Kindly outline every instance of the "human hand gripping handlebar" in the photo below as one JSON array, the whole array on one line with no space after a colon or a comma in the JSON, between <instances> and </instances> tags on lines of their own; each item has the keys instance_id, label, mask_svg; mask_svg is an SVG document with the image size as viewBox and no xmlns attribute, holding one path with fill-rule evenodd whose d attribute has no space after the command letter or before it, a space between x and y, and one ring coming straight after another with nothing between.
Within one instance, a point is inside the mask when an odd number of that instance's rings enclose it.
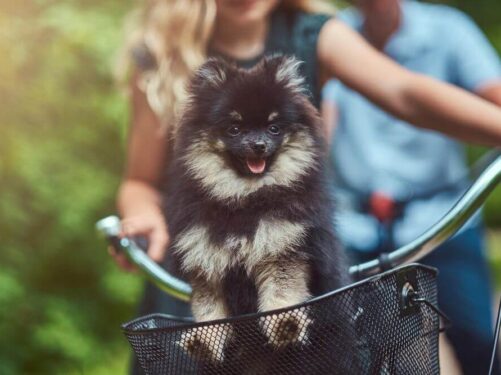
<instances>
[{"instance_id":1,"label":"human hand gripping handlebar","mask_svg":"<svg viewBox=\"0 0 501 375\"><path fill-rule=\"evenodd\" d=\"M184 301L190 300L192 290L190 285L179 279L171 275L149 257L133 238L121 237L120 239L119 234L121 229L120 220L117 216L110 216L101 220L96 223L96 229L107 239L110 244L116 251L123 252L131 263L135 265L146 277L161 289L174 297Z\"/></svg>"}]
</instances>

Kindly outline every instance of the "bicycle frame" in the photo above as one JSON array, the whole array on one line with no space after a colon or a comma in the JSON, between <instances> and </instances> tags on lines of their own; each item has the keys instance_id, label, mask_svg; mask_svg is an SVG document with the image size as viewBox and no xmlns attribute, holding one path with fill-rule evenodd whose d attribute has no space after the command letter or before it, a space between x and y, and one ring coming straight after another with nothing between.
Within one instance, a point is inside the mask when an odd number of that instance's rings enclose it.
<instances>
[{"instance_id":1,"label":"bicycle frame","mask_svg":"<svg viewBox=\"0 0 501 375\"><path fill-rule=\"evenodd\" d=\"M393 251L387 255L385 265L378 258L361 264L350 267L350 273L359 279L380 273L386 268L391 268L417 261L427 255L455 234L482 205L501 180L501 153L497 149L488 158L493 160L480 174L464 194L445 216L427 231L411 243ZM129 238L119 238L120 224L119 218L115 216L110 216L97 222L96 227L110 242L114 247L122 251L133 264L151 281L167 293L183 301L189 301L192 289L190 285L172 276L148 257L135 241Z\"/></svg>"}]
</instances>

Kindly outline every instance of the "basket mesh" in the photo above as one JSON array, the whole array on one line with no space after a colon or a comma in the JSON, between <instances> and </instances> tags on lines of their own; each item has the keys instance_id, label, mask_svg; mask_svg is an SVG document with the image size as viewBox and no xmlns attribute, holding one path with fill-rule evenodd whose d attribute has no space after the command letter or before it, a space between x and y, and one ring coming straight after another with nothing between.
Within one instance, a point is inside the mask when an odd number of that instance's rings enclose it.
<instances>
[{"instance_id":1,"label":"basket mesh","mask_svg":"<svg viewBox=\"0 0 501 375\"><path fill-rule=\"evenodd\" d=\"M436 273L433 269L418 265L411 265L376 276L339 291L326 295L294 308L230 319L224 321L195 324L158 314L137 319L122 326L146 374L212 374L216 375L273 374L439 374L438 351L439 317L427 304L402 305L402 285L410 283L417 293L433 305L437 304Z\"/></svg>"}]
</instances>

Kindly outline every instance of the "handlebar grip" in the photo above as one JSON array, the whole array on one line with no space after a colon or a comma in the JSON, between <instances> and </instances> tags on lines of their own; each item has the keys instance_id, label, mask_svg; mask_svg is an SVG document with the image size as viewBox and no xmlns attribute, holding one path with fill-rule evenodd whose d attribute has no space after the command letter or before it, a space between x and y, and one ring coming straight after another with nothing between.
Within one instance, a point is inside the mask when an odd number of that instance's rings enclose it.
<instances>
[{"instance_id":1,"label":"handlebar grip","mask_svg":"<svg viewBox=\"0 0 501 375\"><path fill-rule=\"evenodd\" d=\"M174 297L187 302L190 300L192 290L190 285L179 279L171 275L156 263L145 253L134 239L123 237L125 238L119 238L120 228L120 219L116 216L110 216L101 220L96 223L96 228L108 241L117 251L123 252L130 261L152 282L162 290Z\"/></svg>"}]
</instances>

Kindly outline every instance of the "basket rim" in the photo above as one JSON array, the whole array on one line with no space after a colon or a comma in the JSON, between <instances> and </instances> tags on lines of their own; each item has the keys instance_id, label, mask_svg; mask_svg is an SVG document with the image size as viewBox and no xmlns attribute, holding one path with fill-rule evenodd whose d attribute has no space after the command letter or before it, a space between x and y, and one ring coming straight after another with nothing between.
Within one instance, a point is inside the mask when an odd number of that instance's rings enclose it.
<instances>
[{"instance_id":1,"label":"basket rim","mask_svg":"<svg viewBox=\"0 0 501 375\"><path fill-rule=\"evenodd\" d=\"M200 322L196 322L190 317L182 317L161 313L155 313L142 316L121 325L122 332L127 335L138 335L176 331L180 329L189 329L203 327L216 324L226 324L238 321L243 321L250 320L266 316L279 314L291 310L311 306L335 295L343 293L350 289L355 288L368 283L373 283L390 276L396 272L404 270L420 269L429 273L436 277L439 272L437 268L417 263L412 263L396 267L381 273L356 282L335 290L313 298L305 302L279 309L256 313L251 313L222 319ZM132 329L131 327L139 322L148 320L153 318L157 318L182 323L171 327Z\"/></svg>"}]
</instances>

